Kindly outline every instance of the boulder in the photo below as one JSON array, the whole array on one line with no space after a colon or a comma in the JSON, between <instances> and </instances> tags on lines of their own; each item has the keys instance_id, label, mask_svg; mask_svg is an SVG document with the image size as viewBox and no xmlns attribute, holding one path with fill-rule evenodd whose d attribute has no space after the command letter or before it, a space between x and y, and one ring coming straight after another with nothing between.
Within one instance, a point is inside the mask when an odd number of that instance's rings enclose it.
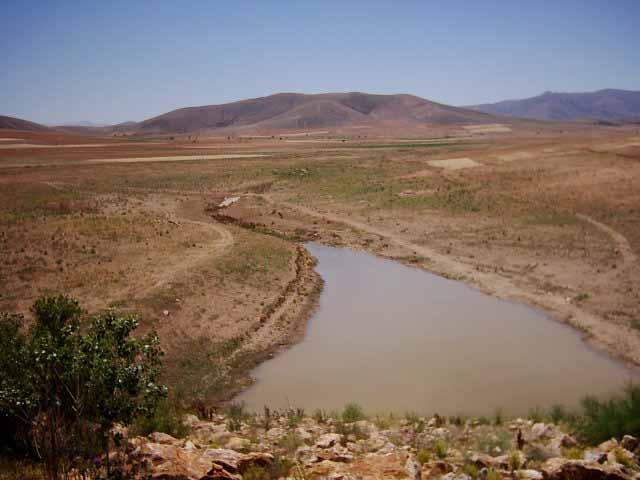
<instances>
[{"instance_id":1,"label":"boulder","mask_svg":"<svg viewBox=\"0 0 640 480\"><path fill-rule=\"evenodd\" d=\"M601 465L597 463L591 463L580 460L569 460L562 458L553 458L544 463L541 468L545 480L629 480L630 478L618 469Z\"/></svg>"},{"instance_id":2,"label":"boulder","mask_svg":"<svg viewBox=\"0 0 640 480\"><path fill-rule=\"evenodd\" d=\"M620 443L620 446L625 449L632 452L636 450L640 444L639 440L637 438L630 435L625 435L622 439Z\"/></svg>"},{"instance_id":3,"label":"boulder","mask_svg":"<svg viewBox=\"0 0 640 480\"><path fill-rule=\"evenodd\" d=\"M170 445L177 445L180 441L172 436L165 433L159 432L154 432L149 435L149 439L154 443Z\"/></svg>"},{"instance_id":4,"label":"boulder","mask_svg":"<svg viewBox=\"0 0 640 480\"><path fill-rule=\"evenodd\" d=\"M596 450L586 450L583 455L583 459L588 462L596 462L602 464L607 461L607 454L603 452Z\"/></svg>"},{"instance_id":5,"label":"boulder","mask_svg":"<svg viewBox=\"0 0 640 480\"><path fill-rule=\"evenodd\" d=\"M540 440L554 437L554 426L542 423L535 423L531 428L531 438L535 440Z\"/></svg>"},{"instance_id":6,"label":"boulder","mask_svg":"<svg viewBox=\"0 0 640 480\"><path fill-rule=\"evenodd\" d=\"M549 448L555 456L562 456L562 450L565 448L569 448L577 446L577 441L571 435L565 434L560 434L552 439L549 444Z\"/></svg>"},{"instance_id":7,"label":"boulder","mask_svg":"<svg viewBox=\"0 0 640 480\"><path fill-rule=\"evenodd\" d=\"M267 438L272 442L276 442L286 435L286 433L284 429L279 427L274 427L267 431L266 434Z\"/></svg>"},{"instance_id":8,"label":"boulder","mask_svg":"<svg viewBox=\"0 0 640 480\"><path fill-rule=\"evenodd\" d=\"M616 439L611 439L609 440L604 442L600 444L597 448L598 450L603 452L606 453L610 452L614 448L618 447L618 443Z\"/></svg>"},{"instance_id":9,"label":"boulder","mask_svg":"<svg viewBox=\"0 0 640 480\"><path fill-rule=\"evenodd\" d=\"M340 443L341 439L341 435L334 433L329 433L320 436L316 442L315 447L324 449L329 448L333 446L337 443Z\"/></svg>"},{"instance_id":10,"label":"boulder","mask_svg":"<svg viewBox=\"0 0 640 480\"><path fill-rule=\"evenodd\" d=\"M543 474L537 470L529 469L522 469L515 472L517 478L523 480L543 480Z\"/></svg>"}]
</instances>

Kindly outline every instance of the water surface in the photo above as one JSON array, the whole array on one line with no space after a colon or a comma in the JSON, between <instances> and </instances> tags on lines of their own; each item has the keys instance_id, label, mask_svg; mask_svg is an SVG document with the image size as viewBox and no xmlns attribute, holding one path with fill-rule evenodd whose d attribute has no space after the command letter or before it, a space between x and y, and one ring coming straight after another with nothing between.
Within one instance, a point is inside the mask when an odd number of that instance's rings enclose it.
<instances>
[{"instance_id":1,"label":"water surface","mask_svg":"<svg viewBox=\"0 0 640 480\"><path fill-rule=\"evenodd\" d=\"M317 311L311 319L303 341L258 367L253 373L256 383L238 398L256 411L264 406L339 409L352 400L360 403L370 412L390 411L453 414L491 414L501 407L509 414L522 414L537 406L548 407L556 403L574 407L586 394L606 396L618 391L637 374L603 354L588 347L577 332L526 306L496 299L460 283L364 253L312 244L306 246L318 260L317 270L325 281Z\"/></svg>"}]
</instances>

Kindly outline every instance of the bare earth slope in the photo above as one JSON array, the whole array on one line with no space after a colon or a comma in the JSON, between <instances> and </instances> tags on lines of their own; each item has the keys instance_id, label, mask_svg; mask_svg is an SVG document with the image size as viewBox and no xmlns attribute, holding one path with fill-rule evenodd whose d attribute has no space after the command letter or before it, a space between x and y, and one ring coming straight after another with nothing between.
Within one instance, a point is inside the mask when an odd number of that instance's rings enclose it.
<instances>
[{"instance_id":1,"label":"bare earth slope","mask_svg":"<svg viewBox=\"0 0 640 480\"><path fill-rule=\"evenodd\" d=\"M640 91L631 91L607 89L594 92L580 93L566 93L546 92L539 96L517 100L508 100L495 103L470 106L469 108L487 113L517 117L544 120L584 120L621 121L640 121Z\"/></svg>"},{"instance_id":2,"label":"bare earth slope","mask_svg":"<svg viewBox=\"0 0 640 480\"><path fill-rule=\"evenodd\" d=\"M355 92L351 93L334 93L310 95L291 93L283 93L225 104L184 108L172 111L139 123L135 129L140 133L185 133L203 130L220 130L226 132L257 130L266 132L284 129L317 128L350 125L378 125L390 122L409 126L417 124L435 124L442 125L492 122L493 118L489 114L443 105L410 95L377 95Z\"/></svg>"}]
</instances>

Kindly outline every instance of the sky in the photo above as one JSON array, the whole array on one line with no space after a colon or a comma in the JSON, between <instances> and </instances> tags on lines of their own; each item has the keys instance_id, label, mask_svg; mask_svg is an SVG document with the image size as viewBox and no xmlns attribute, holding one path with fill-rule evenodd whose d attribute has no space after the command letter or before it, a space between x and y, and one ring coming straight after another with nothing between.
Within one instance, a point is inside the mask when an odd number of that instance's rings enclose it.
<instances>
[{"instance_id":1,"label":"sky","mask_svg":"<svg viewBox=\"0 0 640 480\"><path fill-rule=\"evenodd\" d=\"M142 120L180 107L215 104L285 92L311 93L357 91L372 93L409 93L446 104L465 105L533 96L546 91L589 91L605 88L640 90L640 0L604 0L360 1L158 1L126 1L4 0L0 14L0 113L48 124L84 121L107 123Z\"/></svg>"}]
</instances>

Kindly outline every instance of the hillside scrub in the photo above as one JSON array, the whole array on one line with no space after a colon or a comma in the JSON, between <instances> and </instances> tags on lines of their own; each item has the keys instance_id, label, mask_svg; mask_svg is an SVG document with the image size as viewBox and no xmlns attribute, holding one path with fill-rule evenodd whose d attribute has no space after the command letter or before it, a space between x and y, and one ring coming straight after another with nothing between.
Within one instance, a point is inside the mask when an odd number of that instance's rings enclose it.
<instances>
[{"instance_id":1,"label":"hillside scrub","mask_svg":"<svg viewBox=\"0 0 640 480\"><path fill-rule=\"evenodd\" d=\"M119 443L120 436L113 431L116 424L127 425L140 416L152 416L158 400L166 396L167 388L157 382L161 367L161 352L157 335L153 333L139 339L130 336L139 324L135 316L121 316L111 310L87 319L77 300L62 295L39 298L33 306L34 321L24 334L21 315L0 314L0 419L12 427L12 437L3 439L4 447L13 450L21 446L43 463L47 479L67 478L72 471L88 479L106 473L108 477L113 470L107 452ZM17 438L25 439L19 446Z\"/></svg>"}]
</instances>

